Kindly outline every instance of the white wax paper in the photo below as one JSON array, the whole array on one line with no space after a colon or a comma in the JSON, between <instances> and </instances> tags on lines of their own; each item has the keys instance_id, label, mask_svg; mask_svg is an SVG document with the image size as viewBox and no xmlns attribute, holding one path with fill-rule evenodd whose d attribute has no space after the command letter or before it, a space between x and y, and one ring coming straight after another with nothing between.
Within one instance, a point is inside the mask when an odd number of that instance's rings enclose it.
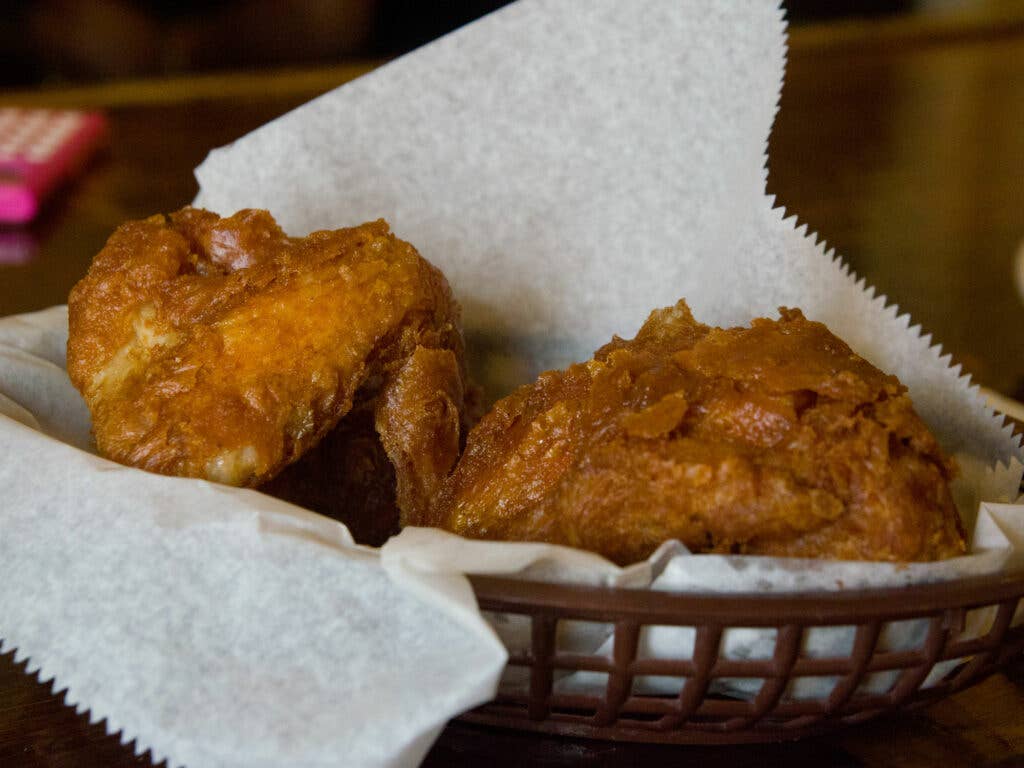
<instances>
[{"instance_id":1,"label":"white wax paper","mask_svg":"<svg viewBox=\"0 0 1024 768\"><path fill-rule=\"evenodd\" d=\"M343 525L256 492L138 471L90 455L86 408L68 382L62 365L67 322L64 307L0 322L0 430L0 638L46 680L56 676L56 689L68 688L67 700L108 719L108 726L178 766L388 766L417 764L448 717L491 697L506 652L480 617L452 597L425 601L388 578L375 551L355 546ZM444 588L444 578L419 581L420 594Z\"/></svg>"},{"instance_id":2,"label":"white wax paper","mask_svg":"<svg viewBox=\"0 0 1024 768\"><path fill-rule=\"evenodd\" d=\"M353 546L339 525L254 493L124 469L90 455L87 412L63 375L63 310L0 321L0 635L78 703L174 765L414 765L447 717L492 695L504 655L476 610L463 572L522 573L525 577L664 589L771 590L957 577L948 570L1002 568L1021 544L1021 505L978 506L978 501L1012 502L1020 482L1019 447L927 338L764 197L764 151L784 72L784 22L771 0L529 0L523 0L312 102L210 156L196 172L202 189L196 202L224 214L246 207L266 207L294 235L381 217L446 272L464 309L471 364L495 397L544 368L585 358L614 333L631 336L650 310L686 296L699 319L714 324L745 323L786 303L827 324L859 352L907 383L918 409L965 468L957 499L987 552L917 572L872 564L827 564L696 556L669 542L647 562L623 570L592 556L552 546L465 542L437 531L407 530L376 554ZM558 641L583 650L600 647L608 633L599 626L568 626ZM726 638L728 653L759 654L767 639L763 632ZM651 633L642 640L645 653L683 640ZM523 627L497 622L501 639L516 647ZM841 632L804 649L812 654L848 641ZM908 642L916 628L893 629L893 642ZM585 676L567 676L558 686L587 687Z\"/></svg>"}]
</instances>

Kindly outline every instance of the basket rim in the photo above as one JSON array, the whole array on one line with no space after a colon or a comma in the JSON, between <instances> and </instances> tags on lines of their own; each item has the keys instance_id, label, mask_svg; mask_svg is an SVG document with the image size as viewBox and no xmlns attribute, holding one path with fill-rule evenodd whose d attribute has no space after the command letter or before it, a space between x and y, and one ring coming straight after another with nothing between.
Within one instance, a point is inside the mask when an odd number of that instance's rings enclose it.
<instances>
[{"instance_id":1,"label":"basket rim","mask_svg":"<svg viewBox=\"0 0 1024 768\"><path fill-rule=\"evenodd\" d=\"M1017 559L998 573L897 587L783 592L683 592L643 588L578 585L526 580L503 576L468 574L469 579L481 609L599 621L619 621L630 618L644 624L777 626L785 624L833 625L916 618L952 609L969 609L1018 599L1024 595L1024 561Z\"/></svg>"}]
</instances>

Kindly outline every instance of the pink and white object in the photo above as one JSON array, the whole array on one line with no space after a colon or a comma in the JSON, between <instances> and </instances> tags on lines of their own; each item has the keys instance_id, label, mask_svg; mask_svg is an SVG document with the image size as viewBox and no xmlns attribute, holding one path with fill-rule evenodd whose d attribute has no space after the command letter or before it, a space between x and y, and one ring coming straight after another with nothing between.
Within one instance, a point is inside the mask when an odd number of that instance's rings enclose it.
<instances>
[{"instance_id":1,"label":"pink and white object","mask_svg":"<svg viewBox=\"0 0 1024 768\"><path fill-rule=\"evenodd\" d=\"M106 134L106 121L100 113L32 108L0 107L0 223L19 224L29 222L36 216L45 197L78 169Z\"/></svg>"}]
</instances>

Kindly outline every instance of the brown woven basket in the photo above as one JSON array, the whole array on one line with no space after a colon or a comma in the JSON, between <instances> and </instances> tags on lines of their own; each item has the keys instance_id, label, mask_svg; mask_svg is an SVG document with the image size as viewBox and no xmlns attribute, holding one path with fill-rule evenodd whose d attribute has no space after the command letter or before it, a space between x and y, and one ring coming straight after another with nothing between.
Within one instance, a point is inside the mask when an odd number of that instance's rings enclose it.
<instances>
[{"instance_id":1,"label":"brown woven basket","mask_svg":"<svg viewBox=\"0 0 1024 768\"><path fill-rule=\"evenodd\" d=\"M979 681L1024 651L1024 626L1014 619L1024 588L1024 567L1004 574L907 588L796 594L685 594L641 590L569 586L480 576L470 577L481 609L511 621L530 622L529 651L510 655L504 678L525 680L519 691L504 685L495 700L461 716L468 722L580 737L646 742L715 744L790 740L864 721L895 710L925 705ZM608 623L614 630L613 652L608 656L572 653L559 648L559 624L578 621ZM645 658L638 651L643 633L653 627L693 627L693 651L676 658ZM731 659L721 649L723 636L731 628L774 628L774 652L766 658ZM850 652L826 659L806 653L807 634L822 626L850 632ZM920 621L919 643L889 651L879 641L890 622ZM575 692L557 683L576 670L608 675L603 689ZM650 675L679 680L676 693L648 695L636 681ZM742 680L757 692L741 700L714 693L721 679ZM831 690L815 697L793 695L795 682L809 677L828 681ZM878 690L879 675L887 675L883 692ZM973 624L984 629L968 634L963 629Z\"/></svg>"}]
</instances>

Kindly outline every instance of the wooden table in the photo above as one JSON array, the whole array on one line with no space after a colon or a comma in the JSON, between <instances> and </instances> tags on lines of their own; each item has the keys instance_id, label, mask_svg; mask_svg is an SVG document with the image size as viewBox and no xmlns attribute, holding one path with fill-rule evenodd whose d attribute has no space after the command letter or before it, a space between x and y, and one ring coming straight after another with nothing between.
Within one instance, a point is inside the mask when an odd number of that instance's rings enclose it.
<instances>
[{"instance_id":1,"label":"wooden table","mask_svg":"<svg viewBox=\"0 0 1024 768\"><path fill-rule=\"evenodd\" d=\"M798 29L792 33L786 88L770 145L770 192L830 241L858 272L912 313L981 383L1009 395L1024 395L1024 308L1014 272L1024 230L1024 18L963 18L937 21L903 20ZM0 94L0 103L104 107L111 119L111 145L82 178L55 198L40 221L23 232L0 231L0 239L26 247L25 262L0 266L0 315L60 304L112 229L121 221L179 207L197 190L190 171L211 148L224 144L319 93L371 68L371 63L334 69L124 84L71 90ZM978 686L913 715L896 717L797 744L730 748L669 748L543 738L456 725L447 728L425 765L667 765L688 762L707 765L1024 766L1024 660ZM103 766L148 765L24 674L9 655L0 655L0 766Z\"/></svg>"}]
</instances>

